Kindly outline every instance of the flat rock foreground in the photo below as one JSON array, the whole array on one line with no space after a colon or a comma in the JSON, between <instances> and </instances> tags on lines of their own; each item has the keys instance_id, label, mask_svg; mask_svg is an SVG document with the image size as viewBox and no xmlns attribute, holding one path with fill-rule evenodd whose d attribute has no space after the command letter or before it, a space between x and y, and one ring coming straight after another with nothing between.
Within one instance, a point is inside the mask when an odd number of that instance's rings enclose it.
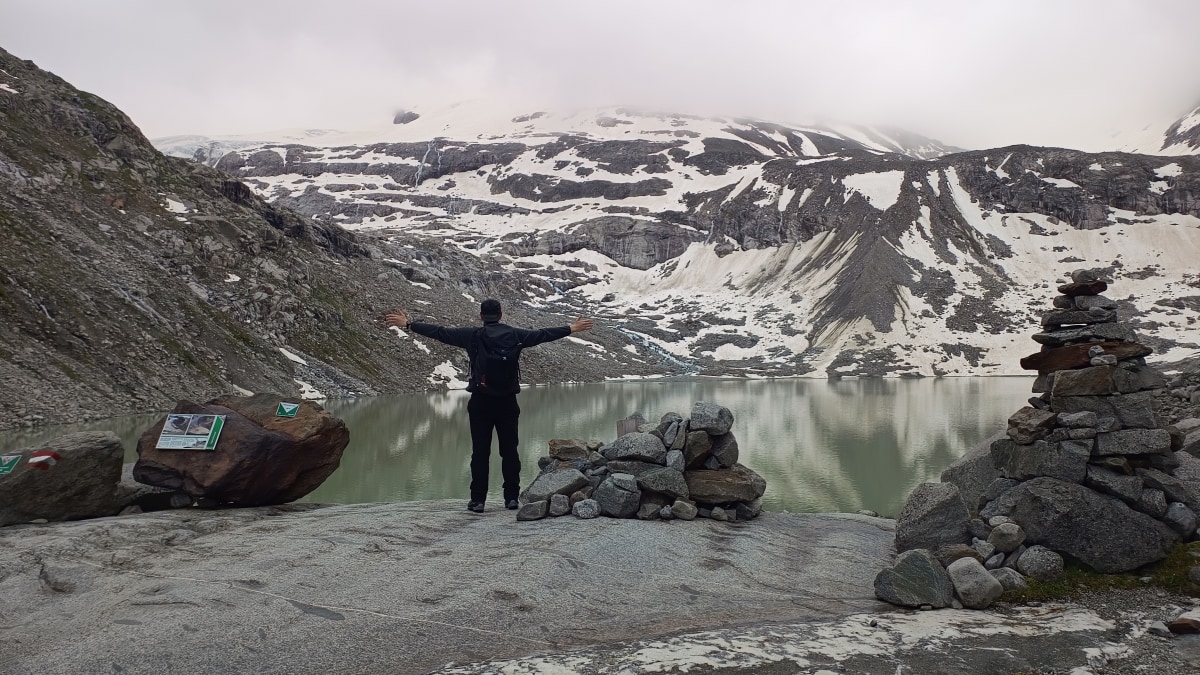
<instances>
[{"instance_id":1,"label":"flat rock foreground","mask_svg":"<svg viewBox=\"0 0 1200 675\"><path fill-rule=\"evenodd\" d=\"M872 581L893 556L893 521L856 515L767 513L748 523L556 519L517 523L510 511L466 512L460 500L406 503L169 511L84 521L0 528L0 674L107 673L579 673L640 672L869 673L1111 672L1189 672L1200 667L1200 649L1183 637L1170 641L1145 634L1144 624L1186 600L1145 588L1150 601L1118 599L1111 615L1095 605L1006 606L997 611L903 611L873 599Z\"/></svg>"}]
</instances>

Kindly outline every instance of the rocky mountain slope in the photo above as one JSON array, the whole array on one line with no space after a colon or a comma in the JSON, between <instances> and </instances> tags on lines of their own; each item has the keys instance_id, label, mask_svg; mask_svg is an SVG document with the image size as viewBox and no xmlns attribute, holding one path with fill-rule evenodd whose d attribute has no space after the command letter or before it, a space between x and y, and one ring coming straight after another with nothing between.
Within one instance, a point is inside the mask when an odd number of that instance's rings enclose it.
<instances>
[{"instance_id":1,"label":"rocky mountain slope","mask_svg":"<svg viewBox=\"0 0 1200 675\"><path fill-rule=\"evenodd\" d=\"M1174 156L1200 154L1200 105L1176 120L1158 124L1152 123L1147 125L1143 129L1116 134L1114 147L1118 150L1137 153Z\"/></svg>"},{"instance_id":2,"label":"rocky mountain slope","mask_svg":"<svg viewBox=\"0 0 1200 675\"><path fill-rule=\"evenodd\" d=\"M403 304L432 321L467 324L477 315L479 297L519 293L528 283L492 268L448 242L398 235L383 241L366 234L353 235L332 222L318 222L264 201L242 183L201 164L160 155L125 115L103 100L0 50L0 327L0 428L170 408L178 398L201 400L223 393L246 390L329 396L420 390L464 377L462 351L414 341L386 329L381 320L386 309ZM583 340L563 341L531 351L524 370L526 380L597 379L612 372L642 374L666 370L621 351L625 338L603 328ZM517 321L562 326L572 318L543 309L533 316L516 306L510 314ZM614 356L601 360L592 356L606 350Z\"/></svg>"},{"instance_id":3,"label":"rocky mountain slope","mask_svg":"<svg viewBox=\"0 0 1200 675\"><path fill-rule=\"evenodd\" d=\"M1046 271L1099 266L1114 278L1114 296L1163 358L1182 358L1200 349L1195 330L1200 295L1193 253L1200 249L1200 160L1022 146L950 154L889 151L898 148L825 128L795 127L759 121L608 109L570 115L532 113L484 123L459 110L442 117L403 115L385 130L238 147L215 162L217 168L243 180L267 201L346 228L451 245L529 283L524 293L529 308L568 305L595 314L628 336L630 352L663 354L684 370L714 374L851 376L1019 373L1028 333L1037 329L1035 311L1054 294Z\"/></svg>"}]
</instances>

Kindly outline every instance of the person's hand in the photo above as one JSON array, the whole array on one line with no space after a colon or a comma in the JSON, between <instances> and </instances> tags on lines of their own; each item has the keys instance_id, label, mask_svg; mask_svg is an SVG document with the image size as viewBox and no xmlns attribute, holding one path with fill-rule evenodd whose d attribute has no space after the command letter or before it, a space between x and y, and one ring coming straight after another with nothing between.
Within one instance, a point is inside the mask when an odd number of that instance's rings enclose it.
<instances>
[{"instance_id":1,"label":"person's hand","mask_svg":"<svg viewBox=\"0 0 1200 675\"><path fill-rule=\"evenodd\" d=\"M409 320L405 311L402 309L397 308L385 316L385 321L389 326L403 329L407 329L409 325Z\"/></svg>"},{"instance_id":2,"label":"person's hand","mask_svg":"<svg viewBox=\"0 0 1200 675\"><path fill-rule=\"evenodd\" d=\"M581 316L576 319L574 323L570 324L570 329L572 333L591 330L593 327L593 321L590 319L586 319Z\"/></svg>"}]
</instances>

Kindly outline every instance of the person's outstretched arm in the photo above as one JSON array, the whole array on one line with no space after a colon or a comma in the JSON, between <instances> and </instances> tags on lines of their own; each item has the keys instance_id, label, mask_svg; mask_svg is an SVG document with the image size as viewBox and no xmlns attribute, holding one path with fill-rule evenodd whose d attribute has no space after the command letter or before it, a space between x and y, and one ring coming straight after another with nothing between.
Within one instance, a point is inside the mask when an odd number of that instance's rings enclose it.
<instances>
[{"instance_id":1,"label":"person's outstretched arm","mask_svg":"<svg viewBox=\"0 0 1200 675\"><path fill-rule=\"evenodd\" d=\"M594 324L592 320L578 317L575 322L567 326L537 329L536 330L518 331L523 347L531 347L535 345L560 339L577 332L591 330Z\"/></svg>"},{"instance_id":2,"label":"person's outstretched arm","mask_svg":"<svg viewBox=\"0 0 1200 675\"><path fill-rule=\"evenodd\" d=\"M446 344L466 349L469 344L470 339L475 329L470 327L451 328L429 323L411 321L405 310L398 308L385 315L385 322L392 327L411 330L415 333L435 339Z\"/></svg>"}]
</instances>

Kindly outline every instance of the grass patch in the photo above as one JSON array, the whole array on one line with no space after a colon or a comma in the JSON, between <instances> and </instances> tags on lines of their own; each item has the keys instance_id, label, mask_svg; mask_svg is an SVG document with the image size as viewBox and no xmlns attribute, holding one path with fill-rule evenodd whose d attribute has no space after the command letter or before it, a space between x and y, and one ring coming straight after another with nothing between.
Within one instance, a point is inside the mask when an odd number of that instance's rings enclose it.
<instances>
[{"instance_id":1,"label":"grass patch","mask_svg":"<svg viewBox=\"0 0 1200 675\"><path fill-rule=\"evenodd\" d=\"M1028 577L1029 589L1022 591L1008 591L1002 596L1003 600L1018 603L1033 601L1052 601L1071 600L1086 592L1139 588L1152 586L1195 597L1200 597L1200 587L1189 580L1188 571L1191 567L1200 566L1200 542L1176 545L1164 560L1131 573L1115 574L1100 574L1075 565L1067 566L1061 579L1051 582L1040 582Z\"/></svg>"}]
</instances>

